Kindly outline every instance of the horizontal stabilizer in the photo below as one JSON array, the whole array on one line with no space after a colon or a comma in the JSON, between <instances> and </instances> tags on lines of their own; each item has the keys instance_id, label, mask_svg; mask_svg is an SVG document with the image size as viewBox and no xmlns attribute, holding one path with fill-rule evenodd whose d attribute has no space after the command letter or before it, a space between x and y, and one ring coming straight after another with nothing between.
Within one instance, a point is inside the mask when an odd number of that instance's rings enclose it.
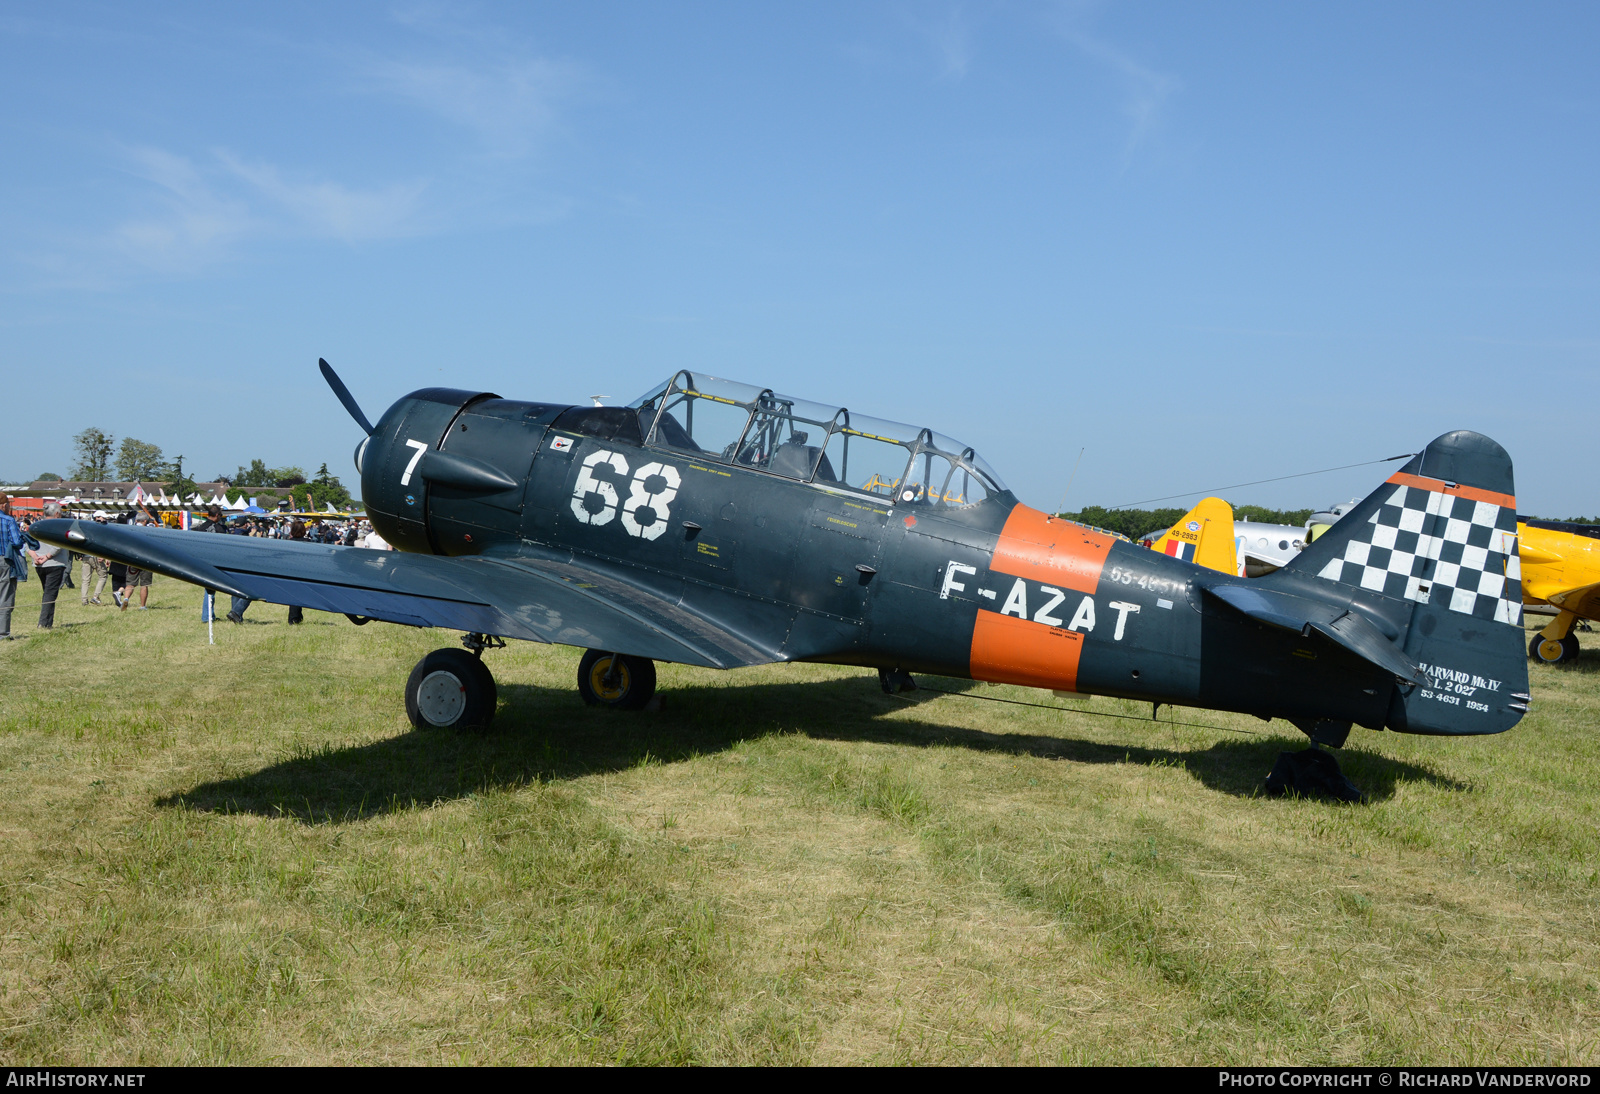
<instances>
[{"instance_id":1,"label":"horizontal stabilizer","mask_svg":"<svg viewBox=\"0 0 1600 1094\"><path fill-rule=\"evenodd\" d=\"M1207 592L1247 616L1267 625L1306 634L1316 632L1357 656L1407 682L1417 684L1423 682L1423 674L1378 627L1364 616L1346 608L1290 593L1256 586L1220 585L1206 588Z\"/></svg>"}]
</instances>

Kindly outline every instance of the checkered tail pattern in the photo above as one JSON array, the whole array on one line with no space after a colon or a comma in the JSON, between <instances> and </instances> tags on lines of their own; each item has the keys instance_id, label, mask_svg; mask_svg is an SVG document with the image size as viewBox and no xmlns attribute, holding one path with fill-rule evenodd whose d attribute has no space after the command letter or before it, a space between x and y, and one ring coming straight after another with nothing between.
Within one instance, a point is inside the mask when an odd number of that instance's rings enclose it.
<instances>
[{"instance_id":1,"label":"checkered tail pattern","mask_svg":"<svg viewBox=\"0 0 1600 1094\"><path fill-rule=\"evenodd\" d=\"M1520 565L1516 549L1516 510L1511 507L1411 485L1397 485L1393 492L1346 544L1342 557L1330 560L1319 573L1320 577L1420 603L1436 603L1477 618L1521 625Z\"/></svg>"}]
</instances>

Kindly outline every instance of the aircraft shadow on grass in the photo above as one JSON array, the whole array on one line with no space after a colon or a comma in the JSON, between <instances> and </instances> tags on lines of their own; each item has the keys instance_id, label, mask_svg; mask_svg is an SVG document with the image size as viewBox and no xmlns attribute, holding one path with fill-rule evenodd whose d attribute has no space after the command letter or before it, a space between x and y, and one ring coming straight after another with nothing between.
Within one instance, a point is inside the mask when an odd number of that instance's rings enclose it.
<instances>
[{"instance_id":1,"label":"aircraft shadow on grass","mask_svg":"<svg viewBox=\"0 0 1600 1094\"><path fill-rule=\"evenodd\" d=\"M672 764L772 733L801 733L819 739L880 742L908 747L947 747L1089 764L1123 763L1180 765L1210 788L1242 798L1257 794L1279 751L1301 745L1283 735L1223 741L1201 750L1102 743L1068 736L998 733L947 724L937 705L963 701L923 690L901 698L884 696L871 676L833 681L732 687L694 686L665 692L666 708L658 713L629 714L584 708L571 691L507 683L500 686L501 705L494 728L486 732L414 731L383 741L298 755L241 777L206 783L159 799L162 806L285 817L308 823L345 823L534 782L556 781L628 769L648 759ZM1345 751L1340 760L1371 801L1390 798L1400 783L1422 781L1458 791L1466 785L1422 767L1370 753ZM910 706L915 719L884 717ZM1150 723L1151 737L1168 731L1163 722Z\"/></svg>"}]
</instances>

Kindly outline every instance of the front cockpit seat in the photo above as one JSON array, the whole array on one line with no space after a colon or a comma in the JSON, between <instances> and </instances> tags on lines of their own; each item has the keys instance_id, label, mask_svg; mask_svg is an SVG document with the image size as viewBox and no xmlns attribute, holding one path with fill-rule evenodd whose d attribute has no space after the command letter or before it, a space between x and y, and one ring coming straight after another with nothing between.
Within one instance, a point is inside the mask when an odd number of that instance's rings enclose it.
<instances>
[{"instance_id":1,"label":"front cockpit seat","mask_svg":"<svg viewBox=\"0 0 1600 1094\"><path fill-rule=\"evenodd\" d=\"M780 446L774 453L768 467L772 473L804 481L810 477L813 464L817 462L820 448L792 442ZM822 455L816 474L817 481L837 482L836 476L826 455Z\"/></svg>"}]
</instances>

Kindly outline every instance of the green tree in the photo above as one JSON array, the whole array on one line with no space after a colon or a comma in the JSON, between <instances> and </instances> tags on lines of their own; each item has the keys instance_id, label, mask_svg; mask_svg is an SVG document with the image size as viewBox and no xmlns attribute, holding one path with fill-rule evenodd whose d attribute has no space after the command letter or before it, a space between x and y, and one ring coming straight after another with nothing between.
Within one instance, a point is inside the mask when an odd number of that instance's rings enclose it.
<instances>
[{"instance_id":1,"label":"green tree","mask_svg":"<svg viewBox=\"0 0 1600 1094\"><path fill-rule=\"evenodd\" d=\"M1233 506L1235 521L1246 521L1269 524L1303 526L1314 510L1310 509L1284 510L1277 510L1251 505Z\"/></svg>"},{"instance_id":2,"label":"green tree","mask_svg":"<svg viewBox=\"0 0 1600 1094\"><path fill-rule=\"evenodd\" d=\"M116 460L116 471L121 481L140 481L164 478L169 468L163 459L161 447L129 437L122 440Z\"/></svg>"},{"instance_id":3,"label":"green tree","mask_svg":"<svg viewBox=\"0 0 1600 1094\"><path fill-rule=\"evenodd\" d=\"M327 465L323 463L313 481L294 485L291 490L296 506L301 509L314 508L324 508L330 503L341 510L349 507L352 499L350 494L337 477L329 472Z\"/></svg>"},{"instance_id":4,"label":"green tree","mask_svg":"<svg viewBox=\"0 0 1600 1094\"><path fill-rule=\"evenodd\" d=\"M76 481L105 481L109 478L112 453L114 449L114 435L94 427L89 427L73 438L77 462L72 474Z\"/></svg>"},{"instance_id":5,"label":"green tree","mask_svg":"<svg viewBox=\"0 0 1600 1094\"><path fill-rule=\"evenodd\" d=\"M60 475L50 472L46 472L39 475L35 481L63 481Z\"/></svg>"},{"instance_id":6,"label":"green tree","mask_svg":"<svg viewBox=\"0 0 1600 1094\"><path fill-rule=\"evenodd\" d=\"M1187 510L1178 508L1150 510L1132 509L1109 510L1098 506L1088 506L1076 513L1062 513L1063 517L1088 525L1118 533L1135 540L1152 531L1169 529Z\"/></svg>"},{"instance_id":7,"label":"green tree","mask_svg":"<svg viewBox=\"0 0 1600 1094\"><path fill-rule=\"evenodd\" d=\"M198 491L198 484L185 474L182 467L184 457L180 454L172 466L172 481L168 482L165 487L166 491L180 498L184 498Z\"/></svg>"},{"instance_id":8,"label":"green tree","mask_svg":"<svg viewBox=\"0 0 1600 1094\"><path fill-rule=\"evenodd\" d=\"M254 458L248 468L241 466L235 474L229 477L233 485L240 486L269 486L274 484L270 471L262 460Z\"/></svg>"},{"instance_id":9,"label":"green tree","mask_svg":"<svg viewBox=\"0 0 1600 1094\"><path fill-rule=\"evenodd\" d=\"M1097 506L1089 506L1076 513L1061 513L1064 518L1118 533L1136 540L1153 531L1165 531L1186 514L1188 508L1138 509L1124 509L1110 510ZM1234 520L1283 525L1302 526L1312 513L1312 509L1278 510L1252 505L1233 505Z\"/></svg>"}]
</instances>

